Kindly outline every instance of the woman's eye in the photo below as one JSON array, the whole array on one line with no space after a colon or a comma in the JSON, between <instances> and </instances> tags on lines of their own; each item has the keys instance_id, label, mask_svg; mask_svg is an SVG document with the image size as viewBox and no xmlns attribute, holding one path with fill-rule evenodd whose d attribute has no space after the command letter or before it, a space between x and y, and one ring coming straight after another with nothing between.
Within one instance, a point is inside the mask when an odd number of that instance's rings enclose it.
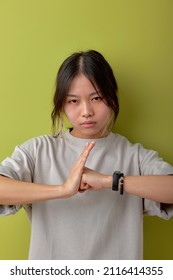
<instances>
[{"instance_id":1,"label":"woman's eye","mask_svg":"<svg viewBox=\"0 0 173 280\"><path fill-rule=\"evenodd\" d=\"M69 100L68 103L72 104L76 104L77 102L77 100L73 99L74 100Z\"/></svg>"},{"instance_id":2,"label":"woman's eye","mask_svg":"<svg viewBox=\"0 0 173 280\"><path fill-rule=\"evenodd\" d=\"M95 97L94 96L92 100L95 101L101 100L102 99L98 96Z\"/></svg>"}]
</instances>

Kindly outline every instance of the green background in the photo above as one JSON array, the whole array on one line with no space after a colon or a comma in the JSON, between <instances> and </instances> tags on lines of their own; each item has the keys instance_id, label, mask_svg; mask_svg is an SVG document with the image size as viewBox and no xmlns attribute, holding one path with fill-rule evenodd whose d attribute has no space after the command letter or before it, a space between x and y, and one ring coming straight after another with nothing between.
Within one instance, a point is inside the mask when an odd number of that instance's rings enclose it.
<instances>
[{"instance_id":1,"label":"green background","mask_svg":"<svg viewBox=\"0 0 173 280\"><path fill-rule=\"evenodd\" d=\"M165 160L173 164L173 111L172 107L173 97L173 0L50 0L0 0L0 161L11 154L15 146L32 137L52 132L50 118L56 73L62 61L74 51L96 49L102 53L112 66L119 85L120 104L121 108L115 129L126 136L133 142L140 142L147 148L156 149ZM30 231L29 223L23 210L13 216L0 218L0 259L27 259L29 245ZM145 217L144 222L144 259L173 259L173 219L166 221L156 217Z\"/></svg>"}]
</instances>

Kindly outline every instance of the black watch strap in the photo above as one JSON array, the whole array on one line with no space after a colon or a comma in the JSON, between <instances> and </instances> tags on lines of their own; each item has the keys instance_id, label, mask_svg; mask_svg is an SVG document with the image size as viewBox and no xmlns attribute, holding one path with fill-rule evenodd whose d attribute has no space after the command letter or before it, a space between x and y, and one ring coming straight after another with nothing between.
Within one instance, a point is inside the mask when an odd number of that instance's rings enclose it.
<instances>
[{"instance_id":1,"label":"black watch strap","mask_svg":"<svg viewBox=\"0 0 173 280\"><path fill-rule=\"evenodd\" d=\"M115 171L113 174L112 191L113 190L114 191L118 191L118 190L119 181L120 177L124 176L122 175L124 174L119 171Z\"/></svg>"}]
</instances>

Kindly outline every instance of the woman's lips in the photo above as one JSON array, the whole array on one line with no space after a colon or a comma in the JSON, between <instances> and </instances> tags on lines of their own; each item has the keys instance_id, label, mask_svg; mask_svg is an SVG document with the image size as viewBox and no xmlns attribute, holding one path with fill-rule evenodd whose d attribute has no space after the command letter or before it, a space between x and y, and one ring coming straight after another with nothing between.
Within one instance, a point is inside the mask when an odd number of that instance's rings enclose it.
<instances>
[{"instance_id":1,"label":"woman's lips","mask_svg":"<svg viewBox=\"0 0 173 280\"><path fill-rule=\"evenodd\" d=\"M90 128L94 126L96 123L91 121L88 121L81 123L81 126L86 128Z\"/></svg>"}]
</instances>

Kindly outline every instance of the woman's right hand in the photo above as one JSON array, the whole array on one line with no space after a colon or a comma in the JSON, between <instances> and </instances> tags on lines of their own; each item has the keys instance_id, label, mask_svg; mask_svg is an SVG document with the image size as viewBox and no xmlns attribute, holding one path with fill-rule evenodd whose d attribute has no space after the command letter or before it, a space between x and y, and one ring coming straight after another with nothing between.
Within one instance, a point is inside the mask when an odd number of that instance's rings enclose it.
<instances>
[{"instance_id":1,"label":"woman's right hand","mask_svg":"<svg viewBox=\"0 0 173 280\"><path fill-rule=\"evenodd\" d=\"M86 144L84 149L79 158L75 163L70 171L69 175L65 183L64 182L65 193L65 197L70 197L74 195L78 192L80 188L81 182L82 177L86 162L90 153L93 148L95 144L95 142L93 141L91 142Z\"/></svg>"},{"instance_id":2,"label":"woman's right hand","mask_svg":"<svg viewBox=\"0 0 173 280\"><path fill-rule=\"evenodd\" d=\"M5 176L0 175L0 205L16 205L31 204L37 202L49 200L53 199L64 198L69 197L77 193L80 187L81 180L85 165L90 152L96 143L93 142L86 144L86 145L78 160L74 164L70 172L67 180L64 185L55 186L42 184L38 184L30 182L25 182L12 179L4 177Z\"/></svg>"}]
</instances>

